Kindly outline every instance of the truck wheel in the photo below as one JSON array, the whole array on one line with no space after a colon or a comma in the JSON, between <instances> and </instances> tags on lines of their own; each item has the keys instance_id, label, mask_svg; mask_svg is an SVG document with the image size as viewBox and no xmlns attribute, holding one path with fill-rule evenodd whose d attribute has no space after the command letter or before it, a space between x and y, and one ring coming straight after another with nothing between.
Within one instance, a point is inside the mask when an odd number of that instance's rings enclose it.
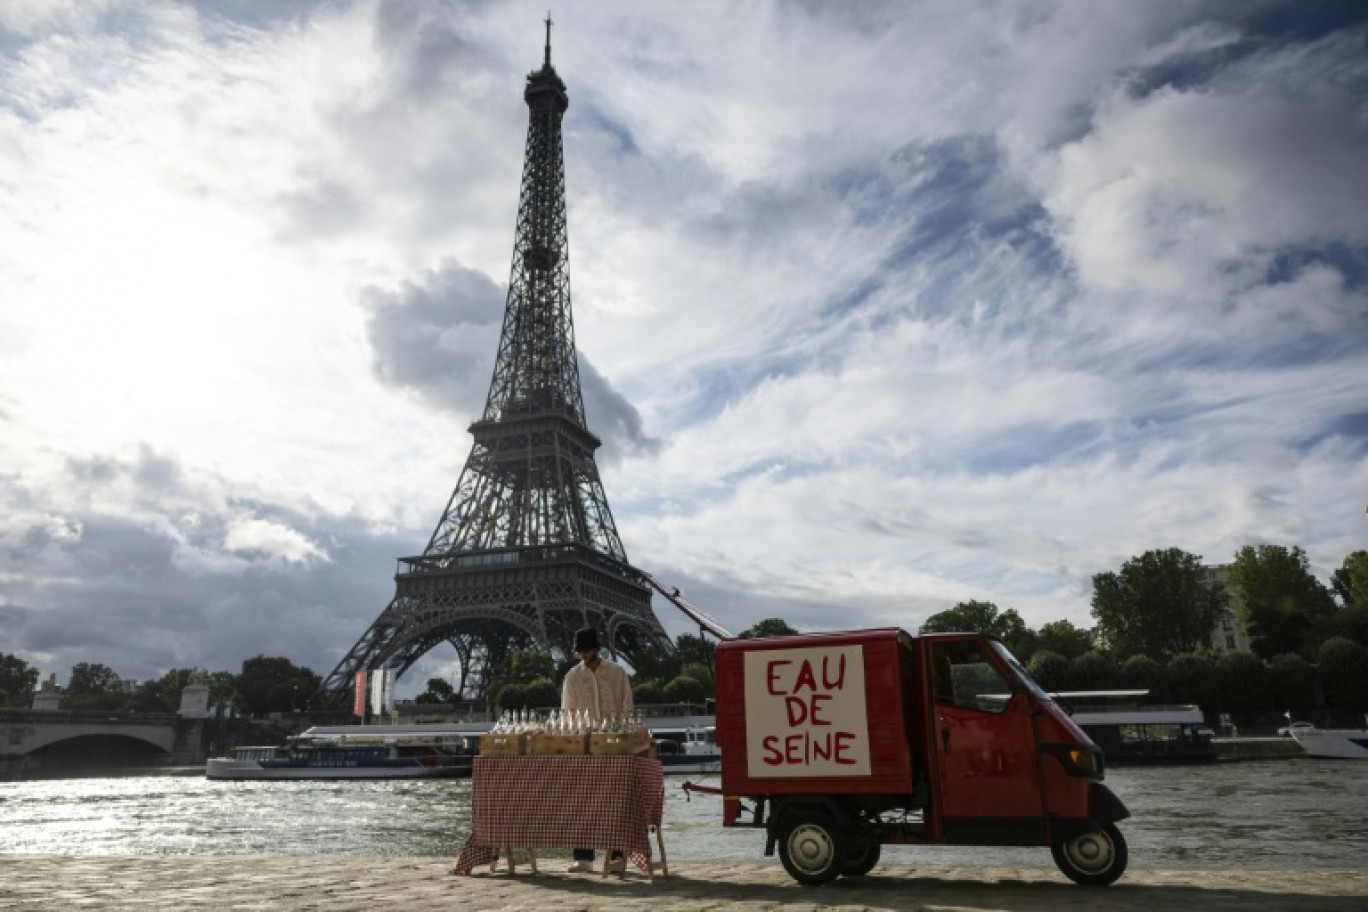
<instances>
[{"instance_id":1,"label":"truck wheel","mask_svg":"<svg viewBox=\"0 0 1368 912\"><path fill-rule=\"evenodd\" d=\"M1107 823L1100 829L1056 842L1051 847L1053 857L1060 870L1073 881L1082 885L1105 886L1117 880L1126 869L1128 859L1127 846L1119 830L1113 824Z\"/></svg>"},{"instance_id":2,"label":"truck wheel","mask_svg":"<svg viewBox=\"0 0 1368 912\"><path fill-rule=\"evenodd\" d=\"M843 876L856 877L865 875L877 865L881 852L881 843L875 839L867 839L851 842L842 871Z\"/></svg>"},{"instance_id":3,"label":"truck wheel","mask_svg":"<svg viewBox=\"0 0 1368 912\"><path fill-rule=\"evenodd\" d=\"M848 842L844 833L826 812L816 809L796 809L785 814L778 835L778 846L780 858L787 872L799 883L811 886L820 886L835 880L843 871L845 862L849 855Z\"/></svg>"}]
</instances>

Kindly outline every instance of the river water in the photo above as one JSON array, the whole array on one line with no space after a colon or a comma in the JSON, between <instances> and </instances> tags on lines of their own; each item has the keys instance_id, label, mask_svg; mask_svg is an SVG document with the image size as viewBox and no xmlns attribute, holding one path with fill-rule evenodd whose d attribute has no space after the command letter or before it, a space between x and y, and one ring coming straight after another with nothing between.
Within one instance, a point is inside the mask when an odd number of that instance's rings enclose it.
<instances>
[{"instance_id":1,"label":"river water","mask_svg":"<svg viewBox=\"0 0 1368 912\"><path fill-rule=\"evenodd\" d=\"M0 782L0 853L272 855L392 855L456 857L468 829L470 780L323 782L212 782L199 775L162 774ZM1282 760L1226 763L1202 767L1112 768L1106 780L1134 815L1120 825L1130 847L1131 865L1144 867L1249 868L1365 867L1368 855L1368 765L1346 761ZM687 779L717 785L717 776L666 776L665 843L671 861L763 858L763 832L720 827L721 798L695 795L690 802L679 786ZM1041 848L886 847L885 860L902 863L1052 867L1048 851Z\"/></svg>"}]
</instances>

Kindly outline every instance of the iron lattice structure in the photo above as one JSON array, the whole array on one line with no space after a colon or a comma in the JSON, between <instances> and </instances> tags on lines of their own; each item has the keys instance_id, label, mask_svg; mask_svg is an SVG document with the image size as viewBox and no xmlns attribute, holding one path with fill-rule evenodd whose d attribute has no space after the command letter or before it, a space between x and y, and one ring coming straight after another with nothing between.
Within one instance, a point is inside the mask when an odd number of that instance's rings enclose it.
<instances>
[{"instance_id":1,"label":"iron lattice structure","mask_svg":"<svg viewBox=\"0 0 1368 912\"><path fill-rule=\"evenodd\" d=\"M576 628L596 626L608 653L633 663L645 653L670 650L669 639L650 608L651 592L641 572L630 566L606 499L593 454L601 442L586 426L573 332L561 125L568 102L565 85L551 65L549 19L544 65L528 76L524 96L530 114L510 282L497 358L483 415L469 427L475 442L458 482L422 556L400 559L395 597L323 683L324 692L345 694L357 671L391 666L399 676L435 646L448 642L456 648L461 670L459 693L467 699L481 699L496 664L517 650L536 647L566 659Z\"/></svg>"}]
</instances>

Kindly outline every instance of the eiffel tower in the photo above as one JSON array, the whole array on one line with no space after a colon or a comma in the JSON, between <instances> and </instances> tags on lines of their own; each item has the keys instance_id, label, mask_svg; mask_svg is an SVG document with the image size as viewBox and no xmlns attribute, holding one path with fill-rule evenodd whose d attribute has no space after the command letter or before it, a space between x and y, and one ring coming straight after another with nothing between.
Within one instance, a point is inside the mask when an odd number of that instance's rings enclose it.
<instances>
[{"instance_id":1,"label":"eiffel tower","mask_svg":"<svg viewBox=\"0 0 1368 912\"><path fill-rule=\"evenodd\" d=\"M356 671L389 667L399 676L430 650L445 642L455 647L461 668L459 694L467 699L482 699L492 670L515 650L538 648L566 660L575 629L597 627L606 652L634 664L644 655L670 651L670 641L651 609L647 578L629 564L605 496L593 454L602 443L586 426L574 341L570 294L561 121L568 104L565 85L552 66L548 16L544 65L528 76L524 96L530 113L510 281L497 357L483 415L470 426L473 447L441 519L421 556L401 558L394 598L325 681L322 690L336 698L349 690Z\"/></svg>"}]
</instances>

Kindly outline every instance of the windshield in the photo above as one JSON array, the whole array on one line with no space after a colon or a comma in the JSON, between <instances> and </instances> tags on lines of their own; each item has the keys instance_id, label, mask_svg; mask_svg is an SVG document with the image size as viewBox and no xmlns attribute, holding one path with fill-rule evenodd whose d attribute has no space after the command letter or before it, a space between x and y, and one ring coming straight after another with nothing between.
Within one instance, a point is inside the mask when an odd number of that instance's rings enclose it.
<instances>
[{"instance_id":1,"label":"windshield","mask_svg":"<svg viewBox=\"0 0 1368 912\"><path fill-rule=\"evenodd\" d=\"M995 640L990 640L993 647L998 654L1033 695L1042 700L1052 702L1050 697L1016 658L1003 644Z\"/></svg>"}]
</instances>

